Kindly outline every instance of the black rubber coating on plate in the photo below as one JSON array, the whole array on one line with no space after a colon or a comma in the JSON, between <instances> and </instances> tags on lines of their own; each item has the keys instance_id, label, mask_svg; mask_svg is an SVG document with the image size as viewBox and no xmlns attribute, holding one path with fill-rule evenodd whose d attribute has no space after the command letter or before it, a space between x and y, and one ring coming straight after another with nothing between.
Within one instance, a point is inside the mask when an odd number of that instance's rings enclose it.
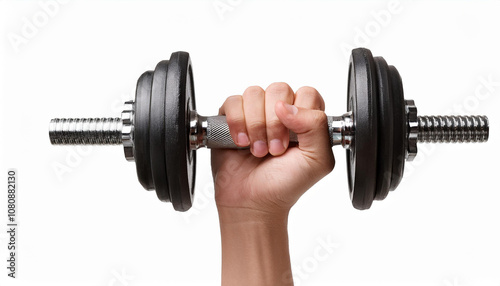
<instances>
[{"instance_id":1,"label":"black rubber coating on plate","mask_svg":"<svg viewBox=\"0 0 500 286\"><path fill-rule=\"evenodd\" d=\"M147 71L141 75L137 83L135 101L134 124L134 156L138 178L142 186L147 190L154 190L154 184L151 172L150 149L149 125L150 121L149 114L150 114L151 92L152 87L153 71Z\"/></svg>"},{"instance_id":2,"label":"black rubber coating on plate","mask_svg":"<svg viewBox=\"0 0 500 286\"><path fill-rule=\"evenodd\" d=\"M346 150L348 178L351 200L354 207L361 210L370 208L374 198L376 179L377 149L377 103L376 76L374 63L372 55L369 49L359 48L353 50L351 56L349 69L348 88L348 97L347 110L352 111L355 130L355 136L352 143L351 149Z\"/></svg>"},{"instance_id":3,"label":"black rubber coating on plate","mask_svg":"<svg viewBox=\"0 0 500 286\"><path fill-rule=\"evenodd\" d=\"M375 57L374 59L377 76L378 97L377 101L378 105L378 140L377 163L377 179L375 195L375 200L383 200L387 196L389 192L392 174L393 154L393 113L391 89L388 66L385 60L381 57Z\"/></svg>"},{"instance_id":4,"label":"black rubber coating on plate","mask_svg":"<svg viewBox=\"0 0 500 286\"><path fill-rule=\"evenodd\" d=\"M403 176L406 152L406 118L404 98L402 80L397 69L393 66L389 66L389 75L392 88L393 105L394 123L393 133L394 133L393 139L394 139L393 147L394 153L393 152L392 177L390 187L391 191L395 190L399 184Z\"/></svg>"},{"instance_id":5,"label":"black rubber coating on plate","mask_svg":"<svg viewBox=\"0 0 500 286\"><path fill-rule=\"evenodd\" d=\"M159 199L166 202L170 201L170 195L168 187L167 172L165 157L165 100L167 79L168 61L160 61L156 67L153 76L151 100L150 113L150 129L149 133L150 137L150 155L152 175L156 192Z\"/></svg>"},{"instance_id":6,"label":"black rubber coating on plate","mask_svg":"<svg viewBox=\"0 0 500 286\"><path fill-rule=\"evenodd\" d=\"M189 135L190 111L195 109L194 86L190 59L188 53L184 52L176 52L171 55L168 67L166 96L165 107L165 122L166 132L165 149L168 181L171 201L176 211L186 211L191 208L194 195L195 169L196 157L195 151L190 151L189 140Z\"/></svg>"}]
</instances>

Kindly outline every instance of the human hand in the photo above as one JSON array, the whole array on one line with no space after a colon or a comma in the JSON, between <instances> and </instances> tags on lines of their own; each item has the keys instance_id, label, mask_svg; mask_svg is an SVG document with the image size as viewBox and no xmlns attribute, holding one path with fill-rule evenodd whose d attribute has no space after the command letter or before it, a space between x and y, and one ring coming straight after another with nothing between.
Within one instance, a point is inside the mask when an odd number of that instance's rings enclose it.
<instances>
[{"instance_id":1,"label":"human hand","mask_svg":"<svg viewBox=\"0 0 500 286\"><path fill-rule=\"evenodd\" d=\"M247 88L242 96L232 96L226 99L219 111L219 115L225 115L234 142L241 147L251 146L249 150L212 149L212 169L215 185L215 195L219 212L229 210L244 210L259 213L287 213L303 193L333 169L335 162L330 145L327 127L327 118L324 112L324 101L316 89L309 87L301 87L295 94L286 83L273 83L265 91L257 86ZM296 147L289 146L289 130L296 132L299 143Z\"/></svg>"}]
</instances>

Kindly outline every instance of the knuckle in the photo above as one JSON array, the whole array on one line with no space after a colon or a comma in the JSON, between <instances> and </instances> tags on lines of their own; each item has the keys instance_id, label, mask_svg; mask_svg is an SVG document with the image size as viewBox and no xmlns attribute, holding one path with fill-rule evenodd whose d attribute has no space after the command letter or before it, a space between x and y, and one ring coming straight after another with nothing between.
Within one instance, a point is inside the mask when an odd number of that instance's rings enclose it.
<instances>
[{"instance_id":1,"label":"knuckle","mask_svg":"<svg viewBox=\"0 0 500 286\"><path fill-rule=\"evenodd\" d=\"M228 103L232 103L241 99L241 96L239 95L233 95L228 97L227 97L225 102L226 104Z\"/></svg>"},{"instance_id":2,"label":"knuckle","mask_svg":"<svg viewBox=\"0 0 500 286\"><path fill-rule=\"evenodd\" d=\"M309 101L310 103L312 108L315 109L324 110L325 106L324 100L320 94L315 88L307 86L306 86L299 88L296 93L298 97L302 97L306 99L308 103Z\"/></svg>"},{"instance_id":3,"label":"knuckle","mask_svg":"<svg viewBox=\"0 0 500 286\"><path fill-rule=\"evenodd\" d=\"M292 92L292 90L290 86L286 83L282 82L274 82L268 86L266 90L266 94L288 94Z\"/></svg>"},{"instance_id":4,"label":"knuckle","mask_svg":"<svg viewBox=\"0 0 500 286\"><path fill-rule=\"evenodd\" d=\"M241 106L241 96L238 95L228 96L223 104L219 109L219 114L223 115L232 116L234 112L234 110L238 110L237 108L233 108L239 105Z\"/></svg>"},{"instance_id":5,"label":"knuckle","mask_svg":"<svg viewBox=\"0 0 500 286\"><path fill-rule=\"evenodd\" d=\"M320 96L319 92L314 88L309 86L303 86L298 89L296 93L299 94L310 96Z\"/></svg>"},{"instance_id":6,"label":"knuckle","mask_svg":"<svg viewBox=\"0 0 500 286\"><path fill-rule=\"evenodd\" d=\"M251 86L247 88L246 89L244 92L244 96L259 96L264 94L264 90L259 86Z\"/></svg>"}]
</instances>

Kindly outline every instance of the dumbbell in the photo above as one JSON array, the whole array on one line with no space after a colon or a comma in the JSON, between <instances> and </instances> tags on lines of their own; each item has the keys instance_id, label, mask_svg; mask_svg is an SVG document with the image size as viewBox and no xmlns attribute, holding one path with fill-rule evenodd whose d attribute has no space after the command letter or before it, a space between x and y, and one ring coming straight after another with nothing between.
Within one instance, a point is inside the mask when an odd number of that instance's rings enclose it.
<instances>
[{"instance_id":1,"label":"dumbbell","mask_svg":"<svg viewBox=\"0 0 500 286\"><path fill-rule=\"evenodd\" d=\"M171 202L176 211L187 211L193 205L196 165L196 150L202 147L238 149L231 137L225 116L200 116L196 111L193 76L189 54L185 52L174 52L168 60L159 62L154 71L147 71L138 78L135 100L126 102L120 118L51 119L49 130L50 142L55 145L123 145L126 159L135 162L139 181L146 190L155 190L160 201ZM347 101L347 112L340 116L328 116L328 129L331 146L341 145L346 151L348 183L351 201L354 207L361 210L370 208L374 200L383 200L389 192L396 189L402 179L405 161L411 161L417 154L417 143L472 142L487 142L489 134L489 125L487 116L417 116L417 109L413 100L404 100L402 81L397 69L380 57L373 57L371 51L362 47L352 50L349 65ZM296 134L290 131L290 142L298 144Z\"/></svg>"}]
</instances>

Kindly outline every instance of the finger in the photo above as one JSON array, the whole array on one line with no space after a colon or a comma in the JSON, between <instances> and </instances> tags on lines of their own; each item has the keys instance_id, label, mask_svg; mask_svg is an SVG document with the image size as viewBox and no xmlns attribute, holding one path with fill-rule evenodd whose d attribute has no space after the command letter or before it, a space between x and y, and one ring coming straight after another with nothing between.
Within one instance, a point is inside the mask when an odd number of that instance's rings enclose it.
<instances>
[{"instance_id":1,"label":"finger","mask_svg":"<svg viewBox=\"0 0 500 286\"><path fill-rule=\"evenodd\" d=\"M269 149L269 153L275 156L283 154L288 146L289 142L289 130L281 122L275 112L275 106L278 101L282 101L293 105L294 95L293 91L287 83L273 83L265 90L265 113L267 136L267 142Z\"/></svg>"},{"instance_id":2,"label":"finger","mask_svg":"<svg viewBox=\"0 0 500 286\"><path fill-rule=\"evenodd\" d=\"M249 140L246 129L245 118L243 110L243 100L242 96L237 95L228 97L222 106L219 110L219 115L225 115L232 139L237 145L241 147L245 147L249 145Z\"/></svg>"},{"instance_id":3,"label":"finger","mask_svg":"<svg viewBox=\"0 0 500 286\"><path fill-rule=\"evenodd\" d=\"M243 106L246 128L250 142L250 149L253 155L257 157L264 157L268 153L266 129L265 112L265 91L260 87L254 86L246 89L243 95Z\"/></svg>"},{"instance_id":4,"label":"finger","mask_svg":"<svg viewBox=\"0 0 500 286\"><path fill-rule=\"evenodd\" d=\"M295 94L295 99L293 104L298 107L301 107L309 109L321 110L324 111L325 109L325 104L323 99L319 92L315 88L306 86L298 89Z\"/></svg>"},{"instance_id":5,"label":"finger","mask_svg":"<svg viewBox=\"0 0 500 286\"><path fill-rule=\"evenodd\" d=\"M329 172L333 169L334 163L333 154L330 145L330 141L328 133L327 118L325 113L320 110L315 110L299 107L282 102L278 102L276 105L276 113L278 117L285 126L297 134L298 142L299 142L298 147L301 151L307 153L305 157L309 162L311 164L316 164L318 172L325 170Z\"/></svg>"}]
</instances>

